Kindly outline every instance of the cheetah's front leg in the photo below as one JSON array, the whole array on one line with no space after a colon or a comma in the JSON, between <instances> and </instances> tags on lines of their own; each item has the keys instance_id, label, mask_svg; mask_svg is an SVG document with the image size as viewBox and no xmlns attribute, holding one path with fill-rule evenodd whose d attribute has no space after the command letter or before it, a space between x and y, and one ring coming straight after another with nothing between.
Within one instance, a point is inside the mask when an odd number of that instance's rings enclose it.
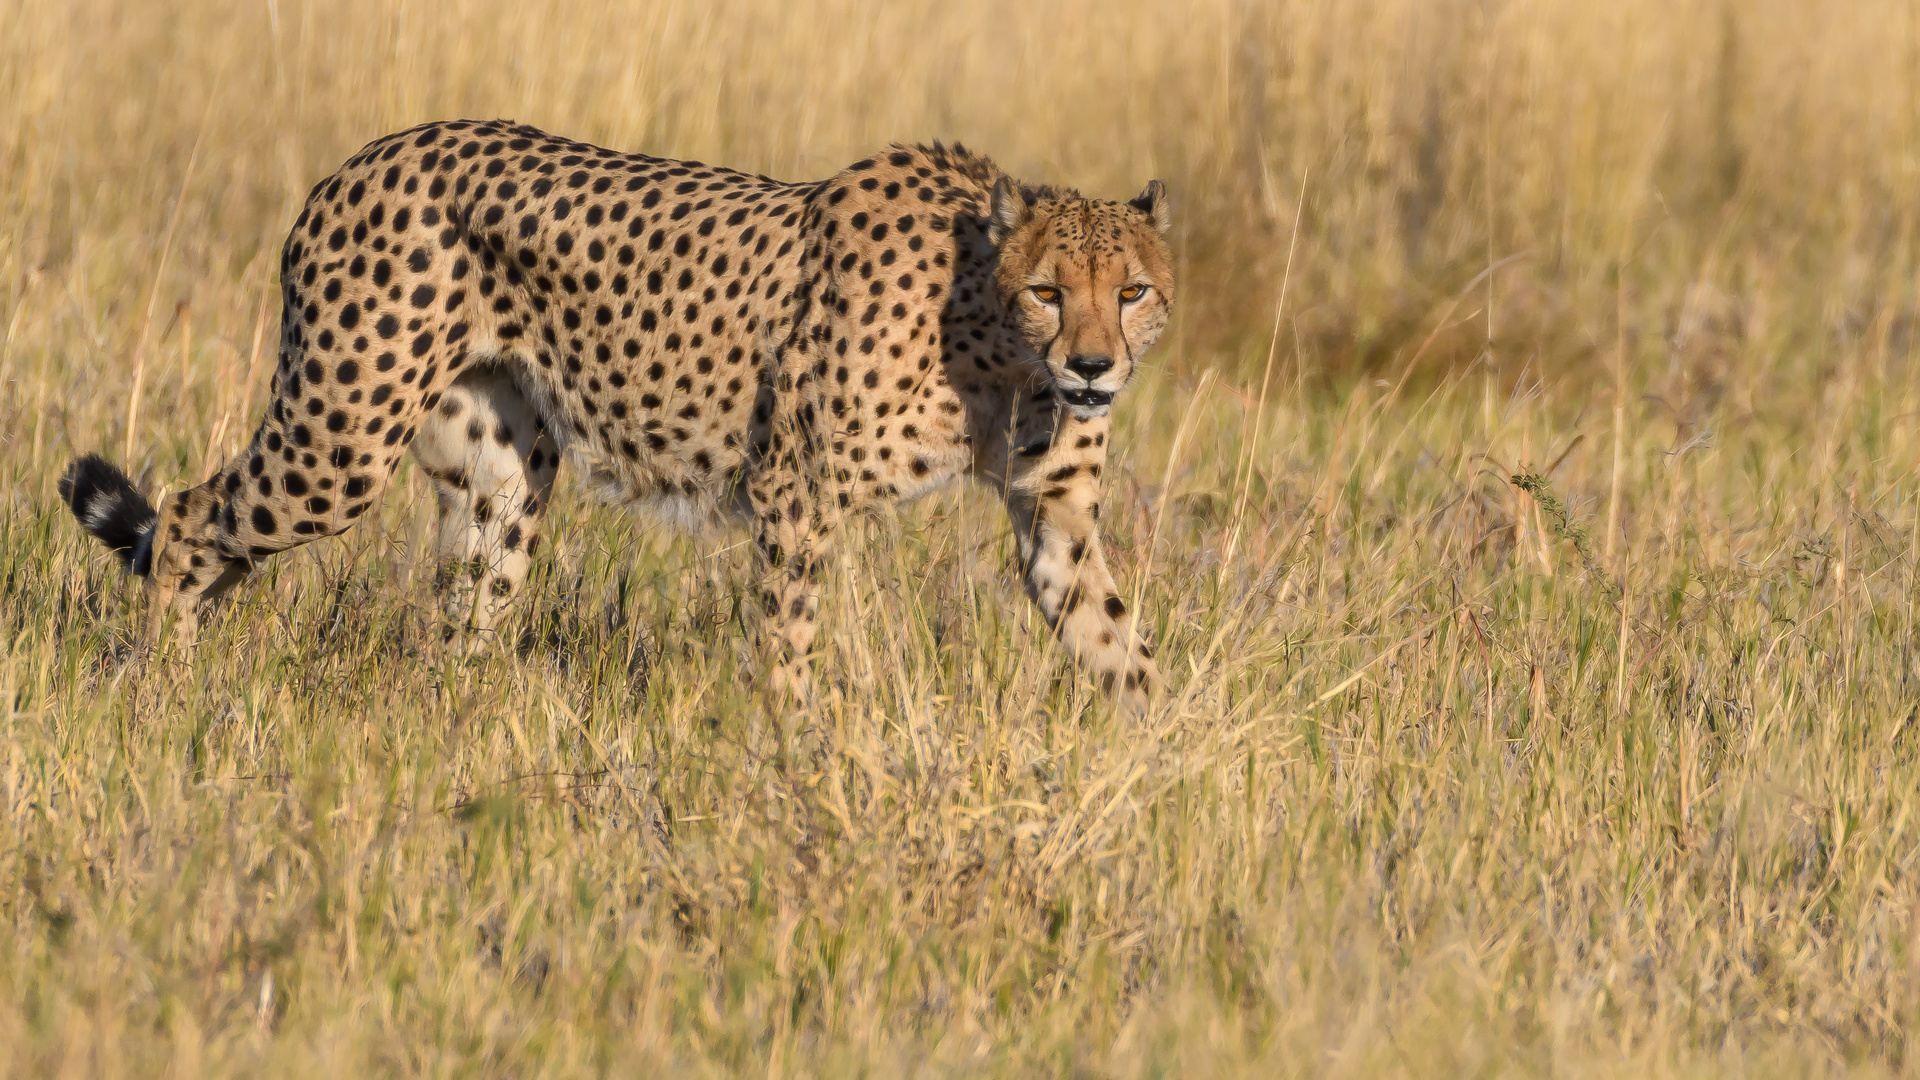
<instances>
[{"instance_id":1,"label":"cheetah's front leg","mask_svg":"<svg viewBox=\"0 0 1920 1080\"><path fill-rule=\"evenodd\" d=\"M778 696L790 694L803 700L811 695L812 684L809 651L817 633L819 578L835 537L837 520L819 497L819 484L792 467L758 477L749 486L749 498L754 511L760 582L757 597L761 611L756 638L771 692Z\"/></svg>"},{"instance_id":2,"label":"cheetah's front leg","mask_svg":"<svg viewBox=\"0 0 1920 1080\"><path fill-rule=\"evenodd\" d=\"M1136 620L1120 596L1105 562L1098 536L1100 474L1105 462L1108 416L1084 420L1062 414L1049 446L1013 453L1005 494L1028 591L1064 645L1092 672L1104 691L1117 694L1129 708L1139 711L1161 684L1150 644L1138 633Z\"/></svg>"}]
</instances>

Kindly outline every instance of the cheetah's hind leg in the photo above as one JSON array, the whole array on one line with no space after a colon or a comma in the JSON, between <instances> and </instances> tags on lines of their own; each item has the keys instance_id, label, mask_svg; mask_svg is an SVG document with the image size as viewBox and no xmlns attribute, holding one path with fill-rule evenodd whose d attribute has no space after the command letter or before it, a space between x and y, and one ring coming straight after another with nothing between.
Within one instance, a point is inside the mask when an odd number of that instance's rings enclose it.
<instances>
[{"instance_id":1,"label":"cheetah's hind leg","mask_svg":"<svg viewBox=\"0 0 1920 1080\"><path fill-rule=\"evenodd\" d=\"M471 654L491 642L524 587L531 561L540 544L539 530L559 467L559 450L531 402L521 392L508 371L494 364L469 369L448 387L435 409L423 415L412 450L422 469L434 479L439 513L437 548L446 637Z\"/></svg>"}]
</instances>

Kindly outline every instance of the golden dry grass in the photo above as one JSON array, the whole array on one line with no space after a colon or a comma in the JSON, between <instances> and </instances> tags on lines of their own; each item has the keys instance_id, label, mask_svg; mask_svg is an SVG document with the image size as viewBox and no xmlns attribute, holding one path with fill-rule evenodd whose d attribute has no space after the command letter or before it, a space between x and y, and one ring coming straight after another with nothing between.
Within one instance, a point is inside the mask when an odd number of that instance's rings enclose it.
<instances>
[{"instance_id":1,"label":"golden dry grass","mask_svg":"<svg viewBox=\"0 0 1920 1080\"><path fill-rule=\"evenodd\" d=\"M0 1075L1570 1075L1905 1075L1920 1002L1920 637L1920 390L1913 370L1920 165L1920 15L1910 2L1227 0L902 5L849 0L214 4L0 4ZM820 706L770 721L750 693L736 608L746 561L567 494L529 596L519 648L457 664L432 646L423 482L404 471L381 521L275 561L209 626L196 658L132 681L120 671L135 592L57 503L53 479L73 452L103 447L155 488L197 482L246 436L265 387L252 342L273 339L273 254L307 187L368 139L423 118L507 115L605 144L818 177L892 139L962 138L1026 176L1119 197L1160 175L1176 195L1182 307L1146 379L1123 400L1108 519L1121 577L1149 613L1175 693L1144 722L1112 716L1063 665L1011 578L1001 515L979 494L943 494L869 529L829 586ZM1530 465L1593 543L1587 559L1510 475Z\"/></svg>"}]
</instances>

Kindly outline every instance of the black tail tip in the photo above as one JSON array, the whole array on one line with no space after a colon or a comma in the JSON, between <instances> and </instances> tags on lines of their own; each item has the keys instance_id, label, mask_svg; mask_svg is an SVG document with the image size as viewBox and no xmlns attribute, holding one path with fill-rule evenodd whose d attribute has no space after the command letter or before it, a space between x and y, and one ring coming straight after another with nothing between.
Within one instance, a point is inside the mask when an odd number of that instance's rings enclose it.
<instances>
[{"instance_id":1,"label":"black tail tip","mask_svg":"<svg viewBox=\"0 0 1920 1080\"><path fill-rule=\"evenodd\" d=\"M73 462L58 483L58 493L82 525L131 567L140 541L153 524L156 516L152 508L136 490L123 472L97 454L88 454Z\"/></svg>"}]
</instances>

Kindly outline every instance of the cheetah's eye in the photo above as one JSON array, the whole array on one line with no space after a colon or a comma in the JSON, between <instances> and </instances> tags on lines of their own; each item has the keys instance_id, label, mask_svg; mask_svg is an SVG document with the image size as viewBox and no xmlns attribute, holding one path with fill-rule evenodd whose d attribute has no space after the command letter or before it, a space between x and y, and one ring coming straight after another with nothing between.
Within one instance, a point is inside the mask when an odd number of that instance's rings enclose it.
<instances>
[{"instance_id":1,"label":"cheetah's eye","mask_svg":"<svg viewBox=\"0 0 1920 1080\"><path fill-rule=\"evenodd\" d=\"M1061 297L1058 289L1048 286L1035 286L1030 290L1033 296L1043 304L1052 305L1057 303Z\"/></svg>"},{"instance_id":2,"label":"cheetah's eye","mask_svg":"<svg viewBox=\"0 0 1920 1080\"><path fill-rule=\"evenodd\" d=\"M1119 290L1119 298L1126 303L1131 303L1137 301L1143 297L1147 291L1147 286L1143 284L1130 284Z\"/></svg>"}]
</instances>

